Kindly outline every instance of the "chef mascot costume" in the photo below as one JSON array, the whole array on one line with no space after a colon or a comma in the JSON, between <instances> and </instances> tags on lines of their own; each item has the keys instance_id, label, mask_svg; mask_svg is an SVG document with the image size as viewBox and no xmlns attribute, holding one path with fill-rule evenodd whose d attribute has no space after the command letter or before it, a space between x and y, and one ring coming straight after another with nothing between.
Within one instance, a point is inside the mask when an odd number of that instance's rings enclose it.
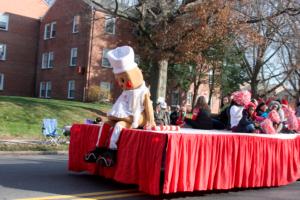
<instances>
[{"instance_id":1,"label":"chef mascot costume","mask_svg":"<svg viewBox=\"0 0 300 200\"><path fill-rule=\"evenodd\" d=\"M122 93L114 104L111 110L107 113L108 121L101 125L98 136L98 140L95 149L85 155L85 160L88 162L96 162L104 166L109 167L113 166L116 162L117 148L117 144L122 128L135 128L147 126L155 126L152 102L150 99L150 93L145 84L142 73L134 59L134 50L129 46L120 46L108 52L107 55L110 63L113 68L113 72L118 86L122 88L123 92Z\"/></svg>"}]
</instances>

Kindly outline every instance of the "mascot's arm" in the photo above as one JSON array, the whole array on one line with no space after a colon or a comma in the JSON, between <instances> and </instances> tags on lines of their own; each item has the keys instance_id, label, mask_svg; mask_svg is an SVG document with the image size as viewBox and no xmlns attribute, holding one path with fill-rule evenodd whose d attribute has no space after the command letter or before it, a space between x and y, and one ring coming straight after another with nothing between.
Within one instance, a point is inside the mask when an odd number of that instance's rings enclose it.
<instances>
[{"instance_id":1,"label":"mascot's arm","mask_svg":"<svg viewBox=\"0 0 300 200\"><path fill-rule=\"evenodd\" d=\"M149 126L155 126L154 113L151 99L150 98L150 94L149 92L145 94L144 105L146 116L146 125Z\"/></svg>"}]
</instances>

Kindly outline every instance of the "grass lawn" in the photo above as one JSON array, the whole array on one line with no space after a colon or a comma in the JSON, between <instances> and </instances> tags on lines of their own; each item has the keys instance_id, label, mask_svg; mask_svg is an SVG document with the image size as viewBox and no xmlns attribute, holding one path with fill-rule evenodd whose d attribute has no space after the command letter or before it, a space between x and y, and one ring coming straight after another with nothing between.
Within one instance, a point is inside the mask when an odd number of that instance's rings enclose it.
<instances>
[{"instance_id":1,"label":"grass lawn","mask_svg":"<svg viewBox=\"0 0 300 200\"><path fill-rule=\"evenodd\" d=\"M107 111L112 106L108 104L92 103L86 103L74 101L44 99L23 97L7 96L0 96L0 139L15 138L23 138L38 139L42 137L41 128L43 118L56 118L58 121L60 129L65 125L71 125L74 123L83 123L86 118L93 119L98 116L105 116Z\"/></svg>"}]
</instances>

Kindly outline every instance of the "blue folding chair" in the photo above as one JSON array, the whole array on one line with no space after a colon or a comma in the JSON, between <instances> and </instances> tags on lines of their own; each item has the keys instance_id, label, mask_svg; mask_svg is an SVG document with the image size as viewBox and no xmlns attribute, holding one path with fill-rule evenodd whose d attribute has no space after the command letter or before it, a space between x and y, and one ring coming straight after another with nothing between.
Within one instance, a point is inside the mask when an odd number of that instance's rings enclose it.
<instances>
[{"instance_id":1,"label":"blue folding chair","mask_svg":"<svg viewBox=\"0 0 300 200\"><path fill-rule=\"evenodd\" d=\"M60 142L61 134L58 132L63 130L58 128L57 120L55 119L43 119L42 130L43 135L45 140L44 143L47 144L59 144Z\"/></svg>"},{"instance_id":2,"label":"blue folding chair","mask_svg":"<svg viewBox=\"0 0 300 200\"><path fill-rule=\"evenodd\" d=\"M85 119L85 122L83 123L88 124L94 124L94 120L90 119Z\"/></svg>"}]
</instances>

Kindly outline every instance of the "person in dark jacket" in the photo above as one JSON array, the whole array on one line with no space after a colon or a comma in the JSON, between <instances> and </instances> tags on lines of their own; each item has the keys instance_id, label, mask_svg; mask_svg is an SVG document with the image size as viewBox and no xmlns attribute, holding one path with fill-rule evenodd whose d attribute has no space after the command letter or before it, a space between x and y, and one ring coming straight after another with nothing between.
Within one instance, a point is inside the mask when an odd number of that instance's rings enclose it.
<instances>
[{"instance_id":1,"label":"person in dark jacket","mask_svg":"<svg viewBox=\"0 0 300 200\"><path fill-rule=\"evenodd\" d=\"M267 118L268 112L267 113L268 105L267 107L266 103L262 102L257 106L256 110L257 116L260 116L264 118Z\"/></svg>"},{"instance_id":2,"label":"person in dark jacket","mask_svg":"<svg viewBox=\"0 0 300 200\"><path fill-rule=\"evenodd\" d=\"M186 124L196 129L205 129L209 130L214 128L219 129L224 129L224 125L217 120L211 118L211 114L210 109L208 105L204 96L200 96L197 101L196 105L194 109L198 111L192 113L197 113L196 116L193 117L193 119L190 119L186 118L185 120Z\"/></svg>"},{"instance_id":3,"label":"person in dark jacket","mask_svg":"<svg viewBox=\"0 0 300 200\"><path fill-rule=\"evenodd\" d=\"M176 122L179 117L180 113L180 107L178 104L175 109L170 115L170 121L171 125L176 125Z\"/></svg>"},{"instance_id":4,"label":"person in dark jacket","mask_svg":"<svg viewBox=\"0 0 300 200\"><path fill-rule=\"evenodd\" d=\"M159 103L156 107L154 114L154 117L156 125L169 125L170 123L170 118L169 114L166 109L167 109L167 104L164 102L159 102Z\"/></svg>"},{"instance_id":5,"label":"person in dark jacket","mask_svg":"<svg viewBox=\"0 0 300 200\"><path fill-rule=\"evenodd\" d=\"M242 117L237 126L235 130L235 132L250 133L255 133L256 131L256 125L254 121L253 120L253 114L255 113L255 109L256 107L254 103L250 102L247 106L246 109L244 109L242 113Z\"/></svg>"},{"instance_id":6,"label":"person in dark jacket","mask_svg":"<svg viewBox=\"0 0 300 200\"><path fill-rule=\"evenodd\" d=\"M227 127L229 123L228 110L231 104L230 99L229 97L225 96L223 99L220 110L219 115L214 119L216 119L220 122L226 127Z\"/></svg>"}]
</instances>

